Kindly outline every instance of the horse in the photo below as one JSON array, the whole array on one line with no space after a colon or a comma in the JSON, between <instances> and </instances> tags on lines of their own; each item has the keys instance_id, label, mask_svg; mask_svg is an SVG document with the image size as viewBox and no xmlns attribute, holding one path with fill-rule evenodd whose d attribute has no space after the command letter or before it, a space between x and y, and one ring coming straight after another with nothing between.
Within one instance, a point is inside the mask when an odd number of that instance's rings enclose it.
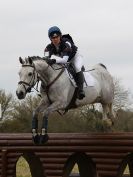
<instances>
[{"instance_id":1,"label":"horse","mask_svg":"<svg viewBox=\"0 0 133 177\"><path fill-rule=\"evenodd\" d=\"M112 122L114 115L112 106L114 97L114 86L113 79L109 72L108 72L106 67L102 64L97 64L89 71L90 75L94 78L94 82L93 86L88 86L84 87L85 94L85 98L80 101L77 97L74 101L74 104L69 104L72 102L75 91L75 87L68 75L66 71L65 67L58 64L49 65L44 58L33 56L35 57L28 57L23 59L19 56L19 60L22 66L20 69L19 74L20 80L17 87L16 92L18 99L24 99L29 91L30 92L33 87L41 80L40 92L41 96L41 100L37 108L33 111L32 122L32 137L35 144L42 144L48 141L48 132L47 134L48 126L48 118L51 113L55 111L63 111L67 109L77 108L84 105L96 103L101 103L103 110L103 115L102 120L109 121L112 125ZM43 114L41 133L38 133L38 115L41 111Z\"/></svg>"}]
</instances>

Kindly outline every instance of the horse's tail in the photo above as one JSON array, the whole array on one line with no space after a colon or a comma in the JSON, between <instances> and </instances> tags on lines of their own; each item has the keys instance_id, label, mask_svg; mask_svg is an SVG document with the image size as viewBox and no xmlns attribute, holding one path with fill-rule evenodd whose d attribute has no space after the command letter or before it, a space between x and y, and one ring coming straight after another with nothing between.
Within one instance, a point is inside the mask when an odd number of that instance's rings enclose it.
<instances>
[{"instance_id":1,"label":"horse's tail","mask_svg":"<svg viewBox=\"0 0 133 177\"><path fill-rule=\"evenodd\" d=\"M107 68L104 64L100 63L98 64L107 70Z\"/></svg>"}]
</instances>

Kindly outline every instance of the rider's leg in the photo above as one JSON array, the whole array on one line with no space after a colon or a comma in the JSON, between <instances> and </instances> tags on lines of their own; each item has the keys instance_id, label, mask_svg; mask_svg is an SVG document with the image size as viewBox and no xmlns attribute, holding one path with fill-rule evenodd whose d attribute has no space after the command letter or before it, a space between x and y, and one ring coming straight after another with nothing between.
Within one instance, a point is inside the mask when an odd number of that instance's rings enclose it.
<instances>
[{"instance_id":1,"label":"rider's leg","mask_svg":"<svg viewBox=\"0 0 133 177\"><path fill-rule=\"evenodd\" d=\"M77 86L78 86L78 97L79 99L83 99L85 96L85 94L83 88L84 80L84 76L82 71L79 72L75 74L77 75L75 77L77 78L75 78Z\"/></svg>"},{"instance_id":2,"label":"rider's leg","mask_svg":"<svg viewBox=\"0 0 133 177\"><path fill-rule=\"evenodd\" d=\"M82 56L78 53L76 53L76 54L72 61L74 65L76 72L75 80L78 88L78 97L79 99L83 99L85 96L84 90L83 89L84 77L83 73L81 69L83 65Z\"/></svg>"}]
</instances>

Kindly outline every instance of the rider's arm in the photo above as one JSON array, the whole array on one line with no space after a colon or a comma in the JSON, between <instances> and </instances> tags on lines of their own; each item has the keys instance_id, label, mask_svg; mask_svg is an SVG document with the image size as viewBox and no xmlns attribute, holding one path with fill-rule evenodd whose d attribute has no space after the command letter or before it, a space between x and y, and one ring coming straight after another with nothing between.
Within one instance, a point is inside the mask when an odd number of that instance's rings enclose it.
<instances>
[{"instance_id":1,"label":"rider's arm","mask_svg":"<svg viewBox=\"0 0 133 177\"><path fill-rule=\"evenodd\" d=\"M60 63L64 64L67 63L69 56L57 57L59 56L53 55L52 55L50 59L55 59L56 61L56 63Z\"/></svg>"},{"instance_id":2,"label":"rider's arm","mask_svg":"<svg viewBox=\"0 0 133 177\"><path fill-rule=\"evenodd\" d=\"M71 43L70 44L67 40L65 43L65 48L62 52L61 56L60 57L55 55L52 55L50 59L55 59L56 61L56 63L60 63L64 64L67 63L71 53L72 52Z\"/></svg>"}]
</instances>

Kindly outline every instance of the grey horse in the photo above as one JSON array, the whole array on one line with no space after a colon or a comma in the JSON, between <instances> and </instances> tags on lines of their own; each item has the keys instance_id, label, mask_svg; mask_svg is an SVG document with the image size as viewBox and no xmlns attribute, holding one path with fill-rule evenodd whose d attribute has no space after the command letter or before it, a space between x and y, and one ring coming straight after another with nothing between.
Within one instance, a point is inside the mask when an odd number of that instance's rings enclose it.
<instances>
[{"instance_id":1,"label":"grey horse","mask_svg":"<svg viewBox=\"0 0 133 177\"><path fill-rule=\"evenodd\" d=\"M23 60L20 56L19 60L22 66L19 72L20 81L18 82L18 86L16 92L18 99L24 99L27 93L31 91L31 90L38 81L41 81L40 91L42 99L41 99L40 103L33 113L32 122L32 130L33 140L35 144L41 143L39 144L45 143L48 139L47 129L48 123L48 118L50 114L54 111L59 111L81 106L94 103L101 103L103 110L103 120L107 121L112 123L114 116L112 105L114 97L114 86L112 77L103 64L98 64L92 67L92 68L89 72L94 79L94 86L88 86L84 87L86 97L82 100L75 99L73 104L69 104L72 102L75 91L75 87L65 71L64 67L61 67L58 63L51 66L47 64L46 60L42 58L38 57L28 57ZM39 112L43 112L43 118L42 125L41 134L38 133L38 116ZM57 70L53 68L61 68Z\"/></svg>"}]
</instances>

